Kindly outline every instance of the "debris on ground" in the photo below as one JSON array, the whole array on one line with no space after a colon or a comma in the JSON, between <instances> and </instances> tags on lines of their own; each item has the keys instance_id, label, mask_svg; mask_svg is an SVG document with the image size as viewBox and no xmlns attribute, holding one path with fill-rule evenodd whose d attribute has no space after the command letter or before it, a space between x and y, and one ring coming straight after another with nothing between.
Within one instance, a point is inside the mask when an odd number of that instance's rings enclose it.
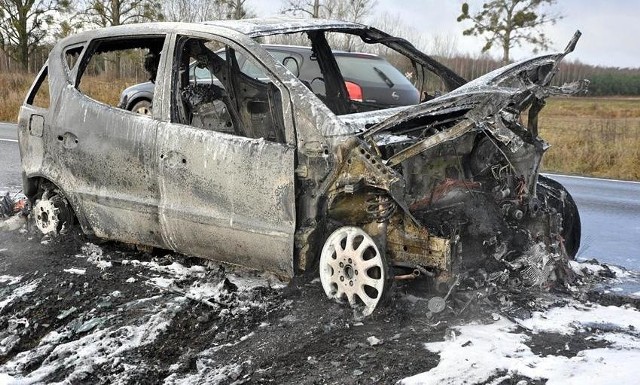
<instances>
[{"instance_id":1,"label":"debris on ground","mask_svg":"<svg viewBox=\"0 0 640 385\"><path fill-rule=\"evenodd\" d=\"M23 194L19 193L12 195L8 192L6 194L0 197L0 232L5 231L14 231L20 229L27 221L27 217L30 209L27 198Z\"/></svg>"},{"instance_id":2,"label":"debris on ground","mask_svg":"<svg viewBox=\"0 0 640 385\"><path fill-rule=\"evenodd\" d=\"M575 277L571 285L548 291L544 288L524 290L501 275L477 270L457 276L439 295L427 294L419 286L428 280L396 281L390 293L394 299L365 319L355 319L352 310L326 298L320 281L295 280L286 285L273 276L162 251L141 251L111 242L91 243L83 236L52 240L46 246L30 232L0 234L0 383L46 383L63 381L100 384L109 381L127 384L144 382L174 384L199 383L229 384L252 383L307 384L444 383L475 376L469 383L540 383L592 376L597 368L616 367L616 383L624 383L631 374L628 362L637 361L640 344L638 332L640 293L620 295L619 285L640 280L640 274L592 260L568 264Z\"/></svg>"}]
</instances>

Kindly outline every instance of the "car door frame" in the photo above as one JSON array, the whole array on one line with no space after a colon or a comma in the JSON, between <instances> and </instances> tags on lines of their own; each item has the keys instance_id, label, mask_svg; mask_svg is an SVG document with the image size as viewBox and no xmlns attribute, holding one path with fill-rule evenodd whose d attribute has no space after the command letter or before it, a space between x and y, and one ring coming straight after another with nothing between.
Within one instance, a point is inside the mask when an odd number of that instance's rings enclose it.
<instances>
[{"instance_id":1,"label":"car door frame","mask_svg":"<svg viewBox=\"0 0 640 385\"><path fill-rule=\"evenodd\" d=\"M163 123L159 126L157 138L158 184L160 190L159 215L164 241L171 249L185 253L274 272L290 278L294 273L293 251L296 226L295 185L296 134L290 92L272 69L264 65L264 61L253 54L252 50L262 50L258 54L269 55L259 44L240 33L209 27L205 30L179 30L171 35L169 47L164 56L164 78L168 80L161 91L161 105L159 110ZM199 128L172 122L171 111L173 107L172 88L178 75L174 62L177 58L177 46L180 35L219 41L262 64L281 95L280 107L285 129L285 143L272 142L262 139L254 139ZM269 187L263 194L257 192L261 183Z\"/></svg>"},{"instance_id":2,"label":"car door frame","mask_svg":"<svg viewBox=\"0 0 640 385\"><path fill-rule=\"evenodd\" d=\"M74 195L76 211L82 212L90 229L96 236L131 243L163 247L158 218L158 191L154 177L156 173L155 146L157 127L160 123L156 115L151 117L139 115L92 98L79 89L81 77L86 75L79 69L95 54L95 47L101 41L113 39L127 39L127 35L106 35L89 39L69 77L70 85L62 89L54 120L51 125L50 156L57 155L58 181L63 181L68 195ZM103 169L104 175L82 175L76 166L94 162L94 169ZM165 32L152 31L136 36L164 37L163 50L167 46L170 34ZM158 79L157 88L162 87L162 79ZM84 147L83 156L76 155Z\"/></svg>"}]
</instances>

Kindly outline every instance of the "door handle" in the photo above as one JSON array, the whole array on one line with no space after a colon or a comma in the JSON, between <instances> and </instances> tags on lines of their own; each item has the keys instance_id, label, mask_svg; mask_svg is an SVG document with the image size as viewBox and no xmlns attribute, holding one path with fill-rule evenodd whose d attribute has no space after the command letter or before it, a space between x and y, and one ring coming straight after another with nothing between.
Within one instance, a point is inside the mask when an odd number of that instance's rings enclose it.
<instances>
[{"instance_id":1,"label":"door handle","mask_svg":"<svg viewBox=\"0 0 640 385\"><path fill-rule=\"evenodd\" d=\"M76 147L79 143L78 137L73 134L74 133L67 132L63 134L65 135L58 135L57 139L60 143L61 142L63 147L67 149L72 149Z\"/></svg>"},{"instance_id":2,"label":"door handle","mask_svg":"<svg viewBox=\"0 0 640 385\"><path fill-rule=\"evenodd\" d=\"M172 168L181 168L186 166L187 162L186 158L183 154L174 151L170 151L165 154L161 154L159 158L163 159L167 167Z\"/></svg>"}]
</instances>

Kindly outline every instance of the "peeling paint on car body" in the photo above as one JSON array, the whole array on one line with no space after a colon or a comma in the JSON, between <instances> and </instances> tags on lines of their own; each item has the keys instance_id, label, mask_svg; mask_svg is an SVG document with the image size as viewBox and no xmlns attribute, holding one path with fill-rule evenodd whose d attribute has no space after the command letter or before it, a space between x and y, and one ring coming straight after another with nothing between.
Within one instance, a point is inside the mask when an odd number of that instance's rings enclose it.
<instances>
[{"instance_id":1,"label":"peeling paint on car body","mask_svg":"<svg viewBox=\"0 0 640 385\"><path fill-rule=\"evenodd\" d=\"M158 23L116 27L86 32L60 41L52 50L47 65L51 107L46 109L31 105L41 73L20 111L19 136L26 196L34 203L53 196L64 196L85 232L124 242L154 246L274 272L287 277L315 269L324 242L334 229L345 228L344 234L367 234L366 243L381 250L376 259L386 261L402 279L426 275L445 290L466 271L504 272L497 279L519 279L525 286L542 286L551 279L560 279L567 255L563 242L572 236L572 256L579 246L579 218L576 210L565 210L571 202L562 186L548 183L538 190L538 167L547 145L537 134L537 115L548 95L583 92L586 82L560 87L549 86L558 62L574 48L577 37L564 52L510 64L469 83L405 41L360 24L339 21L279 19L207 22L202 24ZM277 62L254 38L279 34L308 32L316 50L323 52L323 32L352 33L366 41L381 42L439 76L450 92L414 106L358 112L357 106L348 105L342 90L325 104L283 65ZM273 138L244 136L200 128L176 120L178 101L176 52L185 36L194 41L215 37L262 66L270 81L254 86L268 96L269 115L258 115L281 131ZM132 39L156 38L162 49L151 119L92 100L77 90L78 79L96 43L125 36ZM231 129L262 112L238 101L239 111L231 114ZM68 69L63 58L68 47L82 47L79 61ZM34 116L44 118L44 133L38 137L33 129ZM327 80L340 86L341 75L327 72ZM54 213L65 208L55 201L48 206ZM386 279L386 267L369 279ZM577 218L577 225L568 229L568 218ZM528 110L528 124L521 123L521 115ZM337 114L347 106L357 113ZM355 280L353 266L344 272ZM257 128L244 124L249 133Z\"/></svg>"}]
</instances>

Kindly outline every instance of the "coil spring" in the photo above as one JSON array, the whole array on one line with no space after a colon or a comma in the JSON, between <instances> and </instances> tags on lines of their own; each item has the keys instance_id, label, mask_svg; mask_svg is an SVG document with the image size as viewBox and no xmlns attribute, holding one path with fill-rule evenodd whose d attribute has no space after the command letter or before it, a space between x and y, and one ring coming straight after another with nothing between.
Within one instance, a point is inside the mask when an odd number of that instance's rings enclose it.
<instances>
[{"instance_id":1,"label":"coil spring","mask_svg":"<svg viewBox=\"0 0 640 385\"><path fill-rule=\"evenodd\" d=\"M393 215L397 209L397 204L387 195L383 193L373 193L372 196L366 199L366 206L367 214L371 217L375 219L378 223L382 223L388 221Z\"/></svg>"}]
</instances>

